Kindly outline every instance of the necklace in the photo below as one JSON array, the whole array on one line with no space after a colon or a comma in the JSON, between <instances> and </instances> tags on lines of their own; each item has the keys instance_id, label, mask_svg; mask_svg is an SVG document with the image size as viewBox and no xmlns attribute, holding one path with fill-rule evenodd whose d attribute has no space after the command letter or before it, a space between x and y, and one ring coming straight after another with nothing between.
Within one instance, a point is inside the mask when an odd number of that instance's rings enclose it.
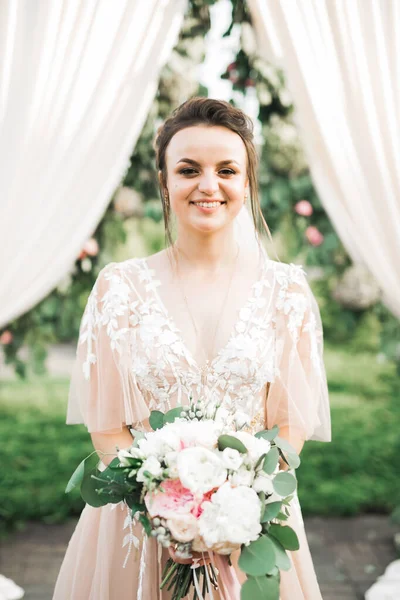
<instances>
[{"instance_id":1,"label":"necklace","mask_svg":"<svg viewBox=\"0 0 400 600\"><path fill-rule=\"evenodd\" d=\"M237 244L238 247L232 270L230 275L229 284L227 288L227 291L223 300L214 331L212 341L211 356L213 356L216 334L223 310L230 290L234 272L237 264L241 245ZM183 296L187 310L193 325L196 335L196 339L199 340L199 332L194 318L190 310L189 304L181 281L179 266L178 261L176 261L178 273L179 286ZM211 364L211 360L207 356L202 345L202 349L205 359L205 364L200 368L201 376L201 383L204 387L206 383ZM175 246L181 254L182 253L187 258L184 252L175 244Z\"/></svg>"}]
</instances>

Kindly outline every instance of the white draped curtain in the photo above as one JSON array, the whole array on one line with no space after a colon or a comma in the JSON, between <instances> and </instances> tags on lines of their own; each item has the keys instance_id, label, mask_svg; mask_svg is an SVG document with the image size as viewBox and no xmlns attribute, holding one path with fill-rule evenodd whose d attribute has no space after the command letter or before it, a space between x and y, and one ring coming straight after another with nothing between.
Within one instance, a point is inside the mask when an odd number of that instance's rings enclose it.
<instances>
[{"instance_id":1,"label":"white draped curtain","mask_svg":"<svg viewBox=\"0 0 400 600\"><path fill-rule=\"evenodd\" d=\"M186 0L36 0L3 0L0 4L0 269L0 327L28 310L48 294L70 268L83 244L96 227L128 165L130 156L156 92L160 70L177 40L186 6Z\"/></svg>"},{"instance_id":2,"label":"white draped curtain","mask_svg":"<svg viewBox=\"0 0 400 600\"><path fill-rule=\"evenodd\" d=\"M364 264L375 277L382 291L384 303L400 318L400 40L400 0L248 0L260 50L265 57L284 69L295 106L297 121L314 182L320 198L339 236L354 262Z\"/></svg>"}]
</instances>

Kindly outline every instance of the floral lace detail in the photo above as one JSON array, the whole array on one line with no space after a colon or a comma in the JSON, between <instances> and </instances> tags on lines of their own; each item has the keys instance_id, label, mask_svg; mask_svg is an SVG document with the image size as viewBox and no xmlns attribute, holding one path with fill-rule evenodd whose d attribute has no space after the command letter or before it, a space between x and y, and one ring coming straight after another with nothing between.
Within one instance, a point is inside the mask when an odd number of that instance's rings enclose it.
<instances>
[{"instance_id":1,"label":"floral lace detail","mask_svg":"<svg viewBox=\"0 0 400 600\"><path fill-rule=\"evenodd\" d=\"M301 329L310 333L311 340L315 331L315 317L304 323L309 304L304 288L304 269L300 266L283 264L267 259L263 262L259 279L253 284L247 301L239 311L228 341L211 362L205 384L201 379L201 370L186 346L180 331L168 313L157 291L161 283L147 264L146 259L131 259L121 263L111 263L102 271L90 295L81 326L79 344L86 344L86 359L83 365L84 377L89 380L91 368L97 361L95 349L96 337L104 328L112 349L119 357L128 347L130 373L150 410L158 409L164 411L174 406L187 403L190 396L195 400L200 398L244 411L254 420L253 426L260 425L260 411L264 409L262 391L268 382L273 382L279 371L275 363L276 347L276 318L278 312L287 317L287 326L294 341L298 341ZM312 360L318 363L318 348L315 339L311 346Z\"/></svg>"}]
</instances>

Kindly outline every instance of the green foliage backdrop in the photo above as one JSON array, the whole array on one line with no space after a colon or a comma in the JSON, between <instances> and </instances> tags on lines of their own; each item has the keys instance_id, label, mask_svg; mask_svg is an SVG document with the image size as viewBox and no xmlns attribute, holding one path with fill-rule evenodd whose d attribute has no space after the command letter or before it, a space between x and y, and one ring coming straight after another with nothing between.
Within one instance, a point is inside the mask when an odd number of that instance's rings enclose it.
<instances>
[{"instance_id":1,"label":"green foliage backdrop","mask_svg":"<svg viewBox=\"0 0 400 600\"><path fill-rule=\"evenodd\" d=\"M241 0L232 0L232 21L224 36L230 36L234 28L240 28L241 46L233 62L228 65L222 78L231 81L233 91L243 96L256 91L259 107L258 118L261 124L260 168L259 179L262 210L274 238L274 248L282 261L305 264L321 310L326 340L339 344L350 344L356 349L365 346L371 351L397 362L400 371L400 324L380 302L380 293L370 275L360 267L354 268L321 203L312 181L294 121L294 107L286 85L283 72L258 56L256 43L247 4ZM150 254L161 249L164 244L161 204L158 195L157 175L154 166L153 137L158 126L172 110L187 98L197 94L207 95L207 90L198 86L193 67L204 59L205 37L210 27L210 7L216 0L191 0L179 41L161 75L157 94L125 174L91 240L97 242L99 251L93 255L83 253L75 262L71 271L51 294L26 314L10 323L0 331L0 339L6 362L13 365L19 376L25 376L28 368L35 373L43 373L48 344L75 340L86 299L100 269L111 260L122 260L137 253ZM30 352L28 360L21 358L21 348L27 346Z\"/></svg>"}]
</instances>

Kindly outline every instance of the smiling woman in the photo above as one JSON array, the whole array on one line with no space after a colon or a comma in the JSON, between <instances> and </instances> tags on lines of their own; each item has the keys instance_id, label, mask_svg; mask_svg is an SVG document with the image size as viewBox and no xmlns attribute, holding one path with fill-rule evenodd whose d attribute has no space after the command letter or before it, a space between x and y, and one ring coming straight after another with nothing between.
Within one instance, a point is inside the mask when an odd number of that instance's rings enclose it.
<instances>
[{"instance_id":1,"label":"smiling woman","mask_svg":"<svg viewBox=\"0 0 400 600\"><path fill-rule=\"evenodd\" d=\"M244 236L237 236L235 228L246 199L250 195L255 231L268 230L259 206L256 175L257 163L250 119L241 111L220 100L193 98L178 108L158 131L156 150L168 248L149 257L108 264L99 275L83 315L69 399L68 423L85 423L101 459L104 452L115 455L115 446L129 447L132 441L131 430L149 430L149 410L163 411L202 400L206 406L244 414L251 433L278 425L282 436L299 451L307 439L330 441L329 405L322 353L322 327L318 308L302 267L269 260L258 237L255 246ZM158 548L155 538L146 539L139 523L133 522L130 534L140 550L131 554L124 570L126 506L94 508L86 505L70 544L55 589L54 600L101 600L172 599L167 589L159 590L162 565L168 560L168 550ZM290 503L290 517L287 522L297 533L301 550L290 552L291 568L270 574L281 600L322 600L308 546L297 494ZM238 553L232 552L232 565L223 557L214 600L239 600L240 585L247 576L238 566ZM259 502L274 503L276 494L263 491ZM170 221L172 213L177 224L176 240L172 240ZM257 473L246 473L256 494ZM241 485L230 478L223 484L235 488ZM178 561L173 547L170 554Z\"/></svg>"}]
</instances>

